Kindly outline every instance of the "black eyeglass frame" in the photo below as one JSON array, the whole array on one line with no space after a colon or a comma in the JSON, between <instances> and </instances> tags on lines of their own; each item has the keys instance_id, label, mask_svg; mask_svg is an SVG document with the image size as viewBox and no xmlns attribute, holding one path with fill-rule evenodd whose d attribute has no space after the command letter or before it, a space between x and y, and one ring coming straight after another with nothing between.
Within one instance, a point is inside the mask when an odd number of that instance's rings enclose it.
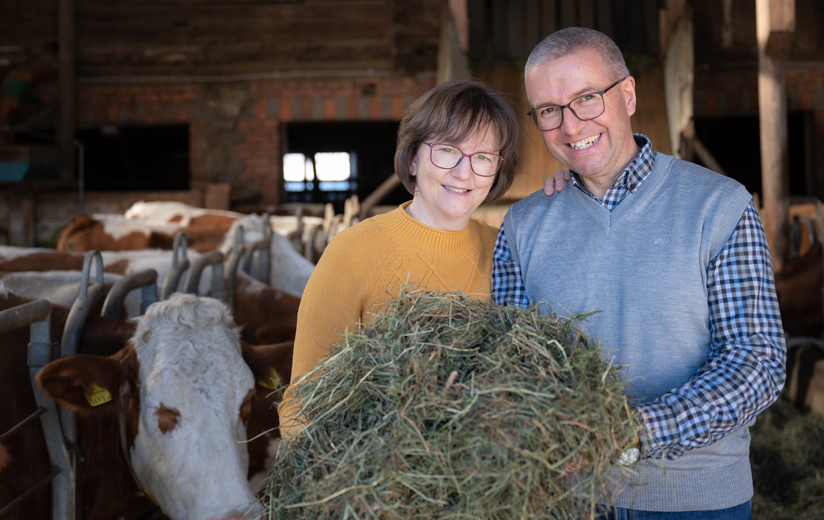
<instances>
[{"instance_id":1,"label":"black eyeglass frame","mask_svg":"<svg viewBox=\"0 0 824 520\"><path fill-rule=\"evenodd\" d=\"M430 147L430 162L435 166L441 169L454 169L460 164L464 157L468 157L470 160L470 168L475 175L486 178L494 177L498 173L505 158L497 154L490 152L475 152L471 154L466 154L457 147L449 143L437 142L423 142ZM456 150L461 153L461 157L453 167L443 167L436 164L432 156L433 150L433 146L438 144L445 145L455 149ZM477 173L472 165L472 156L477 154L490 155L498 158L499 160L496 170L492 175L485 175Z\"/></svg>"},{"instance_id":2,"label":"black eyeglass frame","mask_svg":"<svg viewBox=\"0 0 824 520\"><path fill-rule=\"evenodd\" d=\"M586 121L594 119L601 116L605 111L605 106L604 95L610 90L629 77L627 76L617 81L602 91L589 92L575 98L565 105L547 105L531 109L531 110L527 112L537 129L543 132L556 130L562 126L564 121L564 114L563 109L566 108L577 118L581 121ZM584 119L579 116L578 115L571 106L575 102L583 97L593 95L599 95L602 105L602 111L596 116ZM555 127L548 129L541 129L537 122L534 114L536 110L548 108L549 107L559 108L561 112L561 119L559 124Z\"/></svg>"}]
</instances>

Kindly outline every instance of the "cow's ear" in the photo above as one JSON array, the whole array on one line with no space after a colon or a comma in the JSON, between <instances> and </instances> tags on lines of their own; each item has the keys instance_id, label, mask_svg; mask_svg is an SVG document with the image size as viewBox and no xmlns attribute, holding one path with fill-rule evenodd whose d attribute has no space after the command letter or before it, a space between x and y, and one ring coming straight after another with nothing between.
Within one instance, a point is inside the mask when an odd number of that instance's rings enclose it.
<instances>
[{"instance_id":1,"label":"cow's ear","mask_svg":"<svg viewBox=\"0 0 824 520\"><path fill-rule=\"evenodd\" d=\"M269 388L274 389L290 383L293 348L293 341L269 345L250 345L242 341L243 357L255 376L257 384Z\"/></svg>"},{"instance_id":2,"label":"cow's ear","mask_svg":"<svg viewBox=\"0 0 824 520\"><path fill-rule=\"evenodd\" d=\"M56 360L43 367L38 373L36 379L42 391L52 400L67 407L74 412L83 414L103 412L108 413L116 413L120 408L119 400L120 388L127 379L126 369L121 361L114 357L101 357L85 354L78 354Z\"/></svg>"}]
</instances>

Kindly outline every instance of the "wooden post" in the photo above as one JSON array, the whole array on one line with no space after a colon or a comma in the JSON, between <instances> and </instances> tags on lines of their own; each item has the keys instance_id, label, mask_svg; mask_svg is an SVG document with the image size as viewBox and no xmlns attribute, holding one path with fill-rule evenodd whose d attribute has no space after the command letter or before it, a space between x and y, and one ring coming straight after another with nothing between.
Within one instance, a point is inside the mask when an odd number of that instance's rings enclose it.
<instances>
[{"instance_id":1,"label":"wooden post","mask_svg":"<svg viewBox=\"0 0 824 520\"><path fill-rule=\"evenodd\" d=\"M790 247L789 204L789 177L785 64L790 48L795 27L795 0L756 0L756 27L759 65L758 86L762 179L763 218L766 236L770 247L774 271L778 272L789 259Z\"/></svg>"},{"instance_id":2,"label":"wooden post","mask_svg":"<svg viewBox=\"0 0 824 520\"><path fill-rule=\"evenodd\" d=\"M75 67L76 43L75 20L75 0L59 0L59 25L58 29L59 51L59 127L57 131L57 139L60 152L60 181L71 182L75 180L75 166L76 162L74 145L75 129Z\"/></svg>"}]
</instances>

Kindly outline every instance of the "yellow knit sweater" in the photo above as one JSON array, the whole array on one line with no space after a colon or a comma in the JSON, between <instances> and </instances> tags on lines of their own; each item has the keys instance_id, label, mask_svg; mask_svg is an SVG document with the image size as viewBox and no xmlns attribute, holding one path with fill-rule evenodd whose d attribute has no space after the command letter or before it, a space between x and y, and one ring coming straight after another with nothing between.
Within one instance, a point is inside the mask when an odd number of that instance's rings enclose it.
<instances>
[{"instance_id":1,"label":"yellow knit sweater","mask_svg":"<svg viewBox=\"0 0 824 520\"><path fill-rule=\"evenodd\" d=\"M490 298L493 249L497 230L480 221L474 220L462 231L444 231L424 225L408 215L404 209L409 203L405 203L389 213L370 218L336 236L328 245L309 280L303 294L298 314L291 378L293 382L301 375L317 366L326 357L329 346L341 343L345 330L355 330L359 323L368 324L385 303L398 295L400 286L408 283L431 290L457 290L486 299ZM290 387L278 409L282 437L287 438L294 436L299 428L294 419L297 405Z\"/></svg>"}]
</instances>

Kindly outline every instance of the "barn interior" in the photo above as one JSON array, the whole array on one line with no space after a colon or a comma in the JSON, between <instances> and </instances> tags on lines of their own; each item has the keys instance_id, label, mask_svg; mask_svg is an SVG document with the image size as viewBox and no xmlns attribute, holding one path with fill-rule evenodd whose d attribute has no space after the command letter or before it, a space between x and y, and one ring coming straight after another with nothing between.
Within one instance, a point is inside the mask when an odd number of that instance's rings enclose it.
<instances>
[{"instance_id":1,"label":"barn interior","mask_svg":"<svg viewBox=\"0 0 824 520\"><path fill-rule=\"evenodd\" d=\"M295 203L322 205L331 201L339 214L345 199L355 194L363 201L393 174L394 133L405 108L421 93L446 80L475 76L507 94L523 116L525 159L509 192L498 205L478 210L492 225L498 223L507 205L538 189L547 175L559 168L528 123L522 66L533 45L553 30L574 25L593 27L613 37L625 54L641 100L632 127L650 137L656 148L710 166L744 183L752 192L761 194L761 158L758 128L758 54L755 4L748 0L642 0L518 0L303 1L289 0L150 0L143 2L84 0L12 0L0 5L0 78L3 86L0 122L0 241L11 244L53 246L59 229L78 213L122 212L135 201L163 199L244 212L291 212ZM824 45L817 36L824 10L816 0L797 0L795 24L786 59L786 114L789 149L788 196L817 199L824 195L824 146L824 99L821 67ZM314 156L320 153L348 153L349 172L327 174ZM378 205L394 205L410 197L396 184ZM302 156L304 169L287 171Z\"/></svg>"},{"instance_id":2,"label":"barn interior","mask_svg":"<svg viewBox=\"0 0 824 520\"><path fill-rule=\"evenodd\" d=\"M799 349L787 370L806 371L787 391L798 407L824 413L824 311L820 224L813 225L818 201L824 200L824 36L824 1L808 0L5 0L0 3L0 245L55 248L60 234L71 221L84 214L121 214L140 201L175 201L199 208L258 214L328 218L330 211L348 223L390 210L411 197L396 178L393 163L398 126L406 108L423 93L447 81L475 76L506 95L521 117L523 158L511 187L500 201L479 207L474 216L498 227L510 205L544 186L544 179L563 167L549 153L528 115L523 68L530 51L545 35L568 26L592 27L612 37L621 49L636 83L639 104L632 118L633 130L649 136L655 150L697 163L740 182L753 194L769 240L775 272L792 275L792 301L781 307L786 327L800 323L792 335L820 342L819 347ZM819 255L808 276L795 276L796 261L812 250ZM295 247L314 262L321 251L299 244ZM799 475L774 469L786 481L769 484L781 487ZM766 4L769 17L756 8Z\"/></svg>"}]
</instances>

